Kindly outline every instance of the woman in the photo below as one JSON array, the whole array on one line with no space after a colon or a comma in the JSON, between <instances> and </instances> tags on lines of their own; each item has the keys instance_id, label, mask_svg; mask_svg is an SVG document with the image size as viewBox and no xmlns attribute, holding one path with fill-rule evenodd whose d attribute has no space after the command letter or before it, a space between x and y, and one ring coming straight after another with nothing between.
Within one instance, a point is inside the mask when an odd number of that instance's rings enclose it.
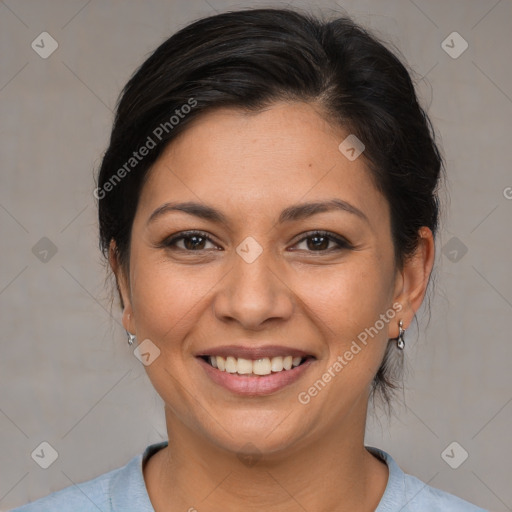
<instances>
[{"instance_id":1,"label":"woman","mask_svg":"<svg viewBox=\"0 0 512 512\"><path fill-rule=\"evenodd\" d=\"M101 247L115 275L128 340L164 403L169 442L153 444L123 467L76 487L69 487L17 510L22 511L281 511L478 511L482 509L403 473L389 453L363 445L368 403L378 397L388 406L399 385L407 329L425 297L434 259L434 238L438 225L438 200L436 192L443 166L428 117L418 103L408 70L385 46L348 18L325 21L291 10L263 9L226 13L197 21L172 36L155 51L128 82L120 100L110 142L99 172L97 190Z\"/></svg>"}]
</instances>

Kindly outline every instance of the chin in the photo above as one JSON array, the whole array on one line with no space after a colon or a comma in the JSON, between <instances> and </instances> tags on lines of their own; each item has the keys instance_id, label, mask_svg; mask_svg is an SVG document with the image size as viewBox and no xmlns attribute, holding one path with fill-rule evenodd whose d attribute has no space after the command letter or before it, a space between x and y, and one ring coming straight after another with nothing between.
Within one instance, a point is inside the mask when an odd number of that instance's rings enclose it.
<instances>
[{"instance_id":1,"label":"chin","mask_svg":"<svg viewBox=\"0 0 512 512\"><path fill-rule=\"evenodd\" d=\"M284 409L278 414L273 412L260 413L255 411L243 413L231 418L222 414L223 424L215 432L209 431L205 433L215 445L238 455L249 454L266 455L284 453L307 434L303 419L296 425L292 423L290 411Z\"/></svg>"}]
</instances>

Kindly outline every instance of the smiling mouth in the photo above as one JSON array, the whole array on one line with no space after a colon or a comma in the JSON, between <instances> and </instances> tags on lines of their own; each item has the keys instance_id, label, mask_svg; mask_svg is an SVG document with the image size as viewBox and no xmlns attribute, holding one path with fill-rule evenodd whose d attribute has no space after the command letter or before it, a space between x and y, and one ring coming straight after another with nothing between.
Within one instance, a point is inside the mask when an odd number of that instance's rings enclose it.
<instances>
[{"instance_id":1,"label":"smiling mouth","mask_svg":"<svg viewBox=\"0 0 512 512\"><path fill-rule=\"evenodd\" d=\"M241 376L266 376L272 374L289 371L303 364L308 360L313 358L312 356L304 357L294 357L290 355L288 356L280 356L269 358L262 358L254 360L242 358L215 356L200 356L204 361L214 368L222 372L240 375Z\"/></svg>"}]
</instances>

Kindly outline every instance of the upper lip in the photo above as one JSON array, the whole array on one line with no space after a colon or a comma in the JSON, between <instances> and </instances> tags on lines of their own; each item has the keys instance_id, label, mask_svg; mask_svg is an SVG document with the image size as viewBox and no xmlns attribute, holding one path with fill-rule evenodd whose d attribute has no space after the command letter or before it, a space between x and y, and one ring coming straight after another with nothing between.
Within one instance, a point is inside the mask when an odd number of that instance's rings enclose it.
<instances>
[{"instance_id":1,"label":"upper lip","mask_svg":"<svg viewBox=\"0 0 512 512\"><path fill-rule=\"evenodd\" d=\"M212 356L221 356L225 358L230 356L236 358L242 358L252 360L282 356L305 357L312 356L312 354L301 350L284 346L275 345L261 346L226 345L209 348L196 354L197 357Z\"/></svg>"}]
</instances>

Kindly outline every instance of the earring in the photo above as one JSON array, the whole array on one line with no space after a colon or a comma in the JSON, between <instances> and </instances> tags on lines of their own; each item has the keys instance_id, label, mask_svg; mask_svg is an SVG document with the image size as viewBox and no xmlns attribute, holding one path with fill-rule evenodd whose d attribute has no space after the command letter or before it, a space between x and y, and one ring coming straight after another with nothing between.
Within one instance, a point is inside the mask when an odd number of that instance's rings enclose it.
<instances>
[{"instance_id":1,"label":"earring","mask_svg":"<svg viewBox=\"0 0 512 512\"><path fill-rule=\"evenodd\" d=\"M403 350L405 346L404 333L405 335L405 329L403 329L403 322L401 319L399 322L399 334L397 339L397 345L398 349Z\"/></svg>"},{"instance_id":2,"label":"earring","mask_svg":"<svg viewBox=\"0 0 512 512\"><path fill-rule=\"evenodd\" d=\"M128 337L128 343L131 347L136 340L136 336L133 334L127 331L126 330Z\"/></svg>"}]
</instances>

